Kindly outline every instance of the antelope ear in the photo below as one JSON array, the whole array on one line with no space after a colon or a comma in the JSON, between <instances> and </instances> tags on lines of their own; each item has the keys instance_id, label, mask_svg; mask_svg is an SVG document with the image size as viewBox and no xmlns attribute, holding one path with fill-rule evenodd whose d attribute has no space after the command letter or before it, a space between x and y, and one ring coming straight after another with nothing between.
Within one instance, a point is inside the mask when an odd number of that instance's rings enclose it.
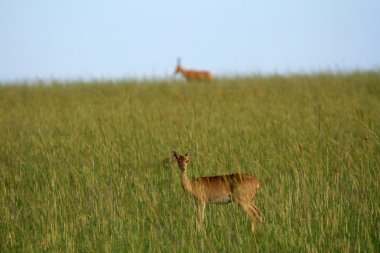
<instances>
[{"instance_id":1,"label":"antelope ear","mask_svg":"<svg viewBox=\"0 0 380 253\"><path fill-rule=\"evenodd\" d=\"M190 151L189 151L185 154L186 157L190 157L189 156Z\"/></svg>"},{"instance_id":2,"label":"antelope ear","mask_svg":"<svg viewBox=\"0 0 380 253\"><path fill-rule=\"evenodd\" d=\"M177 155L175 151L172 152L172 157L175 157L173 158L178 159Z\"/></svg>"}]
</instances>

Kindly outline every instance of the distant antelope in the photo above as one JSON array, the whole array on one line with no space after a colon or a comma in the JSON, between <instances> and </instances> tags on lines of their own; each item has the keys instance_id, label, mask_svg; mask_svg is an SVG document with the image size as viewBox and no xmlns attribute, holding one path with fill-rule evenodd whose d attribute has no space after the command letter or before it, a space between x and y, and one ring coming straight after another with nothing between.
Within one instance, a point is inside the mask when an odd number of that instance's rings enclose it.
<instances>
[{"instance_id":1,"label":"distant antelope","mask_svg":"<svg viewBox=\"0 0 380 253\"><path fill-rule=\"evenodd\" d=\"M189 70L184 69L181 65L180 58L178 58L177 61L177 66L174 74L178 74L179 73L183 75L187 80L188 81L195 81L193 80L202 81L210 81L213 79L213 75L211 72L207 71Z\"/></svg>"},{"instance_id":2,"label":"distant antelope","mask_svg":"<svg viewBox=\"0 0 380 253\"><path fill-rule=\"evenodd\" d=\"M254 197L259 188L259 182L248 174L240 173L207 177L202 177L192 180L189 179L187 175L187 168L189 160L189 154L182 155L178 155L173 151L172 156L177 160L179 168L181 171L181 181L183 189L192 195L195 201L197 206L198 224L198 228L202 228L203 226L204 215L206 204L223 204L233 202L235 202L251 217L252 221L251 229L254 230L256 221L262 222L262 218L259 210L253 202Z\"/></svg>"}]
</instances>

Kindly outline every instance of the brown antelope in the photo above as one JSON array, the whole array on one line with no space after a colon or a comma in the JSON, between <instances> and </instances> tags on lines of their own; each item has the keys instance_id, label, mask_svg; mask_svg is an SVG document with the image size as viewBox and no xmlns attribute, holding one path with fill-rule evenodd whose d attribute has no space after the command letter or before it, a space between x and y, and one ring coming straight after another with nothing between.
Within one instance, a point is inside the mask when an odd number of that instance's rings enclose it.
<instances>
[{"instance_id":1,"label":"brown antelope","mask_svg":"<svg viewBox=\"0 0 380 253\"><path fill-rule=\"evenodd\" d=\"M173 151L172 155L177 160L179 168L181 172L181 181L183 189L190 194L191 194L197 206L198 224L198 228L202 228L203 226L204 215L206 204L224 204L232 202L235 202L251 217L252 221L251 229L254 230L256 221L262 222L262 218L259 210L253 202L254 197L259 188L259 182L248 174L240 173L207 177L202 177L192 180L189 179L187 175L187 168L189 160L189 154L182 155L178 155Z\"/></svg>"},{"instance_id":2,"label":"brown antelope","mask_svg":"<svg viewBox=\"0 0 380 253\"><path fill-rule=\"evenodd\" d=\"M207 71L189 70L184 69L181 65L180 58L178 58L177 61L177 66L174 74L178 74L179 73L183 75L183 77L185 77L187 81L210 81L213 79L213 75L211 72Z\"/></svg>"}]
</instances>

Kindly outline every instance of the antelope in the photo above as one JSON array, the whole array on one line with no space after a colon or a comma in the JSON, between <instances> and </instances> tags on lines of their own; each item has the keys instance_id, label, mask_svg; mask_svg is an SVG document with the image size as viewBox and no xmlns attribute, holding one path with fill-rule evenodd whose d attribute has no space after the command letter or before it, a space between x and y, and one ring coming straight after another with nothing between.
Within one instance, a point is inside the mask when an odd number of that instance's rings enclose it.
<instances>
[{"instance_id":1,"label":"antelope","mask_svg":"<svg viewBox=\"0 0 380 253\"><path fill-rule=\"evenodd\" d=\"M262 222L262 218L259 210L253 202L254 197L259 188L259 182L249 174L239 173L206 177L202 177L191 180L188 178L187 171L189 160L189 153L182 155L178 155L173 150L172 155L178 163L178 166L181 172L181 181L184 191L192 195L197 207L196 211L198 218L197 224L199 229L203 228L203 223L206 204L226 204L232 202L236 202L250 217L252 221L251 230L254 231L256 221Z\"/></svg>"},{"instance_id":2,"label":"antelope","mask_svg":"<svg viewBox=\"0 0 380 253\"><path fill-rule=\"evenodd\" d=\"M213 79L213 75L211 72L207 71L189 70L184 69L181 65L181 62L179 57L177 60L177 66L175 71L174 74L178 74L178 73L182 74L182 76L186 78L187 81L195 81L193 80L202 81L210 81Z\"/></svg>"}]
</instances>

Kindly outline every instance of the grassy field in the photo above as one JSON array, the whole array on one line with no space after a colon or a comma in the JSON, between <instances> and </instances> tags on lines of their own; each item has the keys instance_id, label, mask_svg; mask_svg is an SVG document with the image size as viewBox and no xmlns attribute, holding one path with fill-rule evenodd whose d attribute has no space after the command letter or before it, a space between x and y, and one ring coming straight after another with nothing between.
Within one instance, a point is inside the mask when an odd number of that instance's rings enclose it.
<instances>
[{"instance_id":1,"label":"grassy field","mask_svg":"<svg viewBox=\"0 0 380 253\"><path fill-rule=\"evenodd\" d=\"M57 85L11 86L0 87L0 252L313 252L380 252L380 72L367 73L278 76L224 79L212 83L156 82L118 82L74 83ZM191 160L188 173L192 177L222 174L243 171L254 175L262 184L255 202L265 216L265 223L252 234L250 228L250 218L235 204L206 206L205 231L197 231L194 204L181 187L179 170L175 165L163 166L162 161L173 149L182 154L191 149Z\"/></svg>"}]
</instances>

